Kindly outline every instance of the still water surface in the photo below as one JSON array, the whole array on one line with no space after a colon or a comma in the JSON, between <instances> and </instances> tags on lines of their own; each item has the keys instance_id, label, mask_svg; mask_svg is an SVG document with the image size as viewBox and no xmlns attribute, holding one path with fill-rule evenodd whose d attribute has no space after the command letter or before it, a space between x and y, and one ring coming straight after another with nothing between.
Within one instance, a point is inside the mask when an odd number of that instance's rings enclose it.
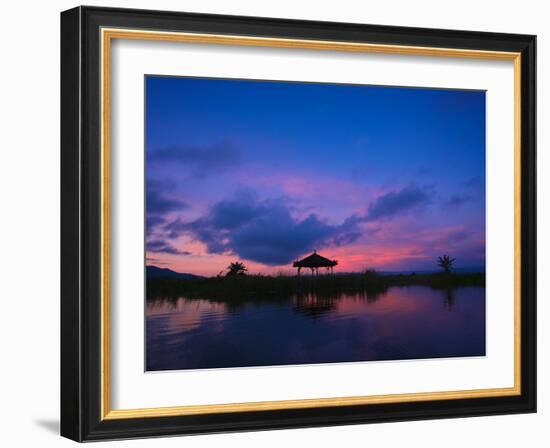
<instances>
[{"instance_id":1,"label":"still water surface","mask_svg":"<svg viewBox=\"0 0 550 448\"><path fill-rule=\"evenodd\" d=\"M485 288L469 287L441 291L422 286L390 287L386 292L372 296L362 293L343 293L321 296L313 294L234 304L186 298L149 300L146 309L147 342L146 347L147 370L193 369L340 362L475 356L485 356Z\"/></svg>"}]
</instances>

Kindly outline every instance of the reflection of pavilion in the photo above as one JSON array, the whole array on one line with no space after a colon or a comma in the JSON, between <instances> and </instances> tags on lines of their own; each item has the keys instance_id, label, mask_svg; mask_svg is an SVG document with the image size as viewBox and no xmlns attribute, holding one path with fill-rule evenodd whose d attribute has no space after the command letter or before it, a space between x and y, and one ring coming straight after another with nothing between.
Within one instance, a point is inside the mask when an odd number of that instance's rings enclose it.
<instances>
[{"instance_id":1,"label":"reflection of pavilion","mask_svg":"<svg viewBox=\"0 0 550 448\"><path fill-rule=\"evenodd\" d=\"M302 268L310 268L313 276L314 273L318 275L318 271L320 267L326 268L328 272L333 273L333 267L339 263L335 260L331 260L324 257L318 254L315 250L312 254L300 260L293 263L293 267L297 267L299 276Z\"/></svg>"},{"instance_id":2,"label":"reflection of pavilion","mask_svg":"<svg viewBox=\"0 0 550 448\"><path fill-rule=\"evenodd\" d=\"M314 317L320 316L328 313L336 308L336 305L341 295L341 294L326 292L321 295L317 293L298 293L294 299L294 309L299 312L307 316Z\"/></svg>"}]
</instances>

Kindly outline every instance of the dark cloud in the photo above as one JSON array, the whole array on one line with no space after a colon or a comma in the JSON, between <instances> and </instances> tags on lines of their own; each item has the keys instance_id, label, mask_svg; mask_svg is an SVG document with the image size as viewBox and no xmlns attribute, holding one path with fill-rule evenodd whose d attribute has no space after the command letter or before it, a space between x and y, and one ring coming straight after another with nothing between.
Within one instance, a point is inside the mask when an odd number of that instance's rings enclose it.
<instances>
[{"instance_id":1,"label":"dark cloud","mask_svg":"<svg viewBox=\"0 0 550 448\"><path fill-rule=\"evenodd\" d=\"M351 217L340 225L332 225L323 221L315 214L310 214L303 219L294 218L289 207L284 200L269 200L259 201L252 194L242 193L236 197L219 202L210 208L206 214L194 221L186 223L178 219L165 227L170 238L174 238L184 233L191 235L205 244L209 253L234 253L241 258L271 265L287 264L303 254L326 245L339 245L355 241L361 234L358 224L361 220Z\"/></svg>"},{"instance_id":2,"label":"dark cloud","mask_svg":"<svg viewBox=\"0 0 550 448\"><path fill-rule=\"evenodd\" d=\"M250 191L242 191L233 197L214 204L204 215L193 221L187 222L178 219L162 227L168 239L174 239L185 234L205 244L209 253L233 253L241 258L269 265L278 265L287 264L298 257L315 249L320 249L325 246L339 246L352 243L365 235L370 235L379 231L379 227L366 226L362 224L397 215L406 212L412 208L429 202L428 193L418 188L409 187L398 191L389 193L380 197L371 204L366 215L352 215L337 225L330 224L312 213L301 219L295 218L289 205L282 199L258 200Z\"/></svg>"},{"instance_id":3,"label":"dark cloud","mask_svg":"<svg viewBox=\"0 0 550 448\"><path fill-rule=\"evenodd\" d=\"M242 158L240 150L230 142L225 141L211 146L172 146L157 149L149 152L147 156L147 163L162 163L179 164L186 170L196 177L203 178L210 174L233 167L239 164Z\"/></svg>"},{"instance_id":4,"label":"dark cloud","mask_svg":"<svg viewBox=\"0 0 550 448\"><path fill-rule=\"evenodd\" d=\"M407 187L398 191L394 191L381 196L369 205L367 215L364 220L371 221L387 218L404 213L415 207L427 204L431 199L425 190L417 187Z\"/></svg>"},{"instance_id":5,"label":"dark cloud","mask_svg":"<svg viewBox=\"0 0 550 448\"><path fill-rule=\"evenodd\" d=\"M151 233L160 226L166 223L165 219L161 216L154 215L148 214L146 218L146 230L148 235Z\"/></svg>"},{"instance_id":6,"label":"dark cloud","mask_svg":"<svg viewBox=\"0 0 550 448\"><path fill-rule=\"evenodd\" d=\"M146 194L146 211L148 215L158 215L187 208L188 208L188 204L178 199L170 198L156 190L148 186Z\"/></svg>"},{"instance_id":7,"label":"dark cloud","mask_svg":"<svg viewBox=\"0 0 550 448\"><path fill-rule=\"evenodd\" d=\"M447 206L458 207L464 204L473 200L473 196L466 194L456 194L451 196L448 200L445 205Z\"/></svg>"},{"instance_id":8,"label":"dark cloud","mask_svg":"<svg viewBox=\"0 0 550 448\"><path fill-rule=\"evenodd\" d=\"M191 253L186 251L182 251L178 249L170 243L164 240L160 239L150 240L146 242L146 251L153 253L165 253L177 255L188 255Z\"/></svg>"},{"instance_id":9,"label":"dark cloud","mask_svg":"<svg viewBox=\"0 0 550 448\"><path fill-rule=\"evenodd\" d=\"M188 208L189 206L184 202L178 199L169 198L160 192L155 188L156 183L148 182L146 196L146 232L149 237L161 226L166 223L164 214Z\"/></svg>"}]
</instances>

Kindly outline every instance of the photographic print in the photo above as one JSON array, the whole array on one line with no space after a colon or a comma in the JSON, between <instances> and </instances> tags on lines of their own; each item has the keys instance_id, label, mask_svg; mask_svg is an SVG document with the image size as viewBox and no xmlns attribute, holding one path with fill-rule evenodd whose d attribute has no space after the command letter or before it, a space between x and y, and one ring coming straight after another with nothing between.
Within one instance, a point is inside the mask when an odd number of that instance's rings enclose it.
<instances>
[{"instance_id":1,"label":"photographic print","mask_svg":"<svg viewBox=\"0 0 550 448\"><path fill-rule=\"evenodd\" d=\"M145 76L146 316L146 371L201 369L482 356L486 355L485 294L485 91L276 81L154 76Z\"/></svg>"}]
</instances>

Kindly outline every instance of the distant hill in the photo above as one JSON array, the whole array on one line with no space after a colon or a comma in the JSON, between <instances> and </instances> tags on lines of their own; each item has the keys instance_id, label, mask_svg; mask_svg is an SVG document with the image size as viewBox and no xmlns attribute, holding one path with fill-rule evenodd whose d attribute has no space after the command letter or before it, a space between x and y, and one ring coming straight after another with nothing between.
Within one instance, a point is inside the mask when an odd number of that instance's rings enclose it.
<instances>
[{"instance_id":1,"label":"distant hill","mask_svg":"<svg viewBox=\"0 0 550 448\"><path fill-rule=\"evenodd\" d=\"M160 268L156 266L146 266L146 272L147 278L152 279L166 278L183 279L190 280L203 278L203 277L188 273L181 273L165 268Z\"/></svg>"}]
</instances>

